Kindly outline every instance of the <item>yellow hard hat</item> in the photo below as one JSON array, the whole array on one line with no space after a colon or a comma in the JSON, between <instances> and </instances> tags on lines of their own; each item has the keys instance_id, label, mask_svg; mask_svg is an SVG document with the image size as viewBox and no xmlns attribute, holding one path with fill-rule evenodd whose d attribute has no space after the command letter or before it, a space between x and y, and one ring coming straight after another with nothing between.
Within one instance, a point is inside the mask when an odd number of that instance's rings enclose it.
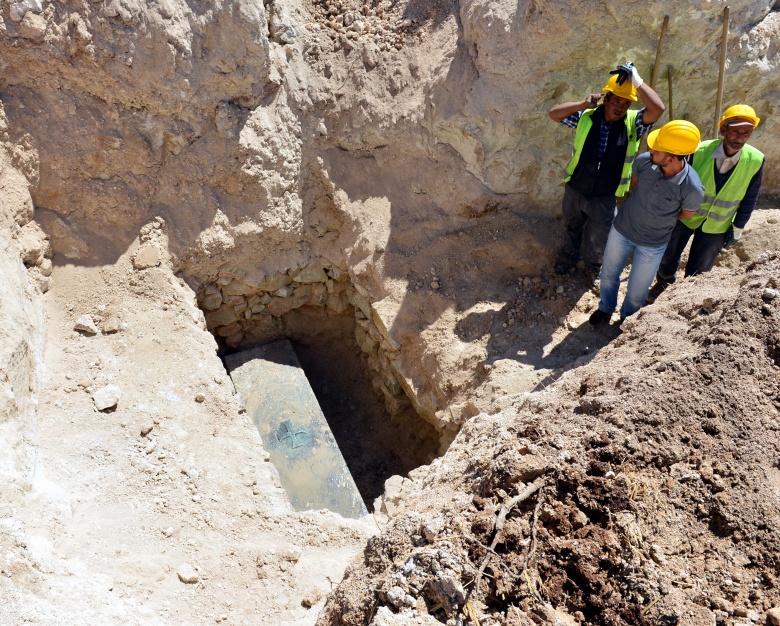
<instances>
[{"instance_id":1,"label":"yellow hard hat","mask_svg":"<svg viewBox=\"0 0 780 626\"><path fill-rule=\"evenodd\" d=\"M648 144L651 149L661 152L665 152L676 155L687 155L695 152L700 142L700 133L697 127L691 122L684 120L673 120L664 125L661 129L653 130L648 136Z\"/></svg>"},{"instance_id":2,"label":"yellow hard hat","mask_svg":"<svg viewBox=\"0 0 780 626\"><path fill-rule=\"evenodd\" d=\"M727 120L733 118L738 117L750 119L753 123L753 127L757 127L760 121L752 107L744 104L738 104L730 107L725 111L718 125L722 127Z\"/></svg>"},{"instance_id":3,"label":"yellow hard hat","mask_svg":"<svg viewBox=\"0 0 780 626\"><path fill-rule=\"evenodd\" d=\"M602 90L606 92L611 92L617 96L632 100L633 101L637 101L637 94L636 90L631 83L629 79L625 80L621 86L617 82L617 75L612 75Z\"/></svg>"}]
</instances>

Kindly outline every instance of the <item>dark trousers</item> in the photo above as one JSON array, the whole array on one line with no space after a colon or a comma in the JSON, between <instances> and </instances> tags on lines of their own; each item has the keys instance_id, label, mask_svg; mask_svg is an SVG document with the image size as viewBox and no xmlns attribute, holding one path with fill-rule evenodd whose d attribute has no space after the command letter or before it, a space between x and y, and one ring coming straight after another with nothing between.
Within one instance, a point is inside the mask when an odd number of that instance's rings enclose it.
<instances>
[{"instance_id":1,"label":"dark trousers","mask_svg":"<svg viewBox=\"0 0 780 626\"><path fill-rule=\"evenodd\" d=\"M562 207L564 218L564 234L559 259L572 265L576 264L580 256L587 267L596 270L600 268L607 239L614 218L616 206L616 199L614 195L589 197L573 189L567 184L565 188Z\"/></svg>"},{"instance_id":2,"label":"dark trousers","mask_svg":"<svg viewBox=\"0 0 780 626\"><path fill-rule=\"evenodd\" d=\"M726 233L711 234L703 232L701 228L691 229L682 222L678 220L673 231L655 279L660 283L669 284L676 281L676 272L679 266L682 254L689 240L693 237L687 264L685 270L685 277L697 275L711 270L725 242Z\"/></svg>"}]
</instances>

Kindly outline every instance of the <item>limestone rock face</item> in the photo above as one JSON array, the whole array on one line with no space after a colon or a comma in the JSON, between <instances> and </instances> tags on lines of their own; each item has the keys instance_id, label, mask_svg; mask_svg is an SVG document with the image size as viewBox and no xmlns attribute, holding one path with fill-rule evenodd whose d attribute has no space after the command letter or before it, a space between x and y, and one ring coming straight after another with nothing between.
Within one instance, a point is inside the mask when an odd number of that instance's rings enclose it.
<instances>
[{"instance_id":1,"label":"limestone rock face","mask_svg":"<svg viewBox=\"0 0 780 626\"><path fill-rule=\"evenodd\" d=\"M364 255L354 233L366 227L361 215L368 199L384 199L391 208L394 229L426 216L429 223L506 207L526 213L554 215L558 212L561 178L574 134L547 117L550 106L600 90L614 65L631 59L649 82L664 15L656 5L638 2L612 3L596 13L586 4L470 0L426 8L379 2L358 11L350 6L288 0L271 5L232 0L200 12L183 1L169 0L153 5L137 2L83 3L75 7L35 2L11 3L0 31L1 67L8 83L1 96L9 117L9 139L37 147L41 161L32 195L35 204L55 213L46 229L57 253L116 258L153 213L169 220L174 259L191 274L203 275L231 256L235 267L259 245L306 260L297 248L301 239L336 256ZM677 117L691 119L710 137L714 122L722 6L701 0L672 8L655 87ZM763 120L751 142L766 153L769 163L777 160L776 94L780 56L776 45L780 22L770 3L732 2L723 105L748 101ZM777 168L766 168L763 191L771 196L780 190Z\"/></svg>"},{"instance_id":2,"label":"limestone rock face","mask_svg":"<svg viewBox=\"0 0 780 626\"><path fill-rule=\"evenodd\" d=\"M45 312L42 306L42 286L25 266L26 261L32 266L51 263L43 255L46 244L25 226L32 223L33 207L28 188L29 184L24 174L25 163L34 162L34 154L19 146L14 146L3 140L8 123L1 105L0 107L0 281L3 287L0 303L0 424L4 429L4 440L8 445L3 452L4 460L15 466L14 449L23 428L22 423L29 418L34 409L35 397L39 387L40 364L45 332ZM40 279L47 282L47 278L39 275Z\"/></svg>"}]
</instances>

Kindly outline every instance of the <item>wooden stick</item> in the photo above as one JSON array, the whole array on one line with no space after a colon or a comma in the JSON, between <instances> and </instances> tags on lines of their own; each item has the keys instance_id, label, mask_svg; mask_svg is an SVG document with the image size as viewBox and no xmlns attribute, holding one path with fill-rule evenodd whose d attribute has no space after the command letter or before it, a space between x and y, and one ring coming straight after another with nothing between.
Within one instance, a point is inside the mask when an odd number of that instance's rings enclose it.
<instances>
[{"instance_id":1,"label":"wooden stick","mask_svg":"<svg viewBox=\"0 0 780 626\"><path fill-rule=\"evenodd\" d=\"M496 546L502 538L504 524L507 516L517 504L522 502L530 497L544 486L545 482L545 477L539 477L518 494L502 504L494 526L494 536L488 551L483 560L478 571L475 581L475 585L473 589L475 597L478 597L480 581L484 574L485 569L492 553L494 553Z\"/></svg>"},{"instance_id":2,"label":"wooden stick","mask_svg":"<svg viewBox=\"0 0 780 626\"><path fill-rule=\"evenodd\" d=\"M649 86L654 89L658 73L658 69L660 65L660 61L664 37L666 33L669 21L669 16L665 14L659 38L655 60L652 69Z\"/></svg>"},{"instance_id":3,"label":"wooden stick","mask_svg":"<svg viewBox=\"0 0 780 626\"><path fill-rule=\"evenodd\" d=\"M669 64L667 73L668 79L668 105L669 119L671 120L675 119L673 112L673 94L672 85L673 65Z\"/></svg>"},{"instance_id":4,"label":"wooden stick","mask_svg":"<svg viewBox=\"0 0 780 626\"><path fill-rule=\"evenodd\" d=\"M718 136L718 123L722 105L724 81L725 66L727 50L727 43L729 27L729 7L725 6L723 14L723 26L721 44L718 82L716 103L712 134L713 138Z\"/></svg>"}]
</instances>

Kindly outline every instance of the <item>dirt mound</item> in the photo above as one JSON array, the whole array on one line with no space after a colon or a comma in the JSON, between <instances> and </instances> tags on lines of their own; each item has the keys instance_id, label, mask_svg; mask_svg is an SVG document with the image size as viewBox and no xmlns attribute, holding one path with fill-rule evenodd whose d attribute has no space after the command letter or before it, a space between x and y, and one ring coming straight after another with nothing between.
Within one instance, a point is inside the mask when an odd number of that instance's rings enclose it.
<instances>
[{"instance_id":1,"label":"dirt mound","mask_svg":"<svg viewBox=\"0 0 780 626\"><path fill-rule=\"evenodd\" d=\"M659 300L624 325L623 334L585 367L572 371L545 393L517 395L513 407L493 416L481 415L468 422L445 456L414 475L408 486L404 511L381 535L371 540L360 562L354 563L321 616L319 626L382 623L392 614L397 623L562 624L738 624L764 619L763 613L780 602L775 580L780 570L780 504L778 500L778 431L780 331L780 254L764 254L738 272L716 271L670 288Z\"/></svg>"}]
</instances>

